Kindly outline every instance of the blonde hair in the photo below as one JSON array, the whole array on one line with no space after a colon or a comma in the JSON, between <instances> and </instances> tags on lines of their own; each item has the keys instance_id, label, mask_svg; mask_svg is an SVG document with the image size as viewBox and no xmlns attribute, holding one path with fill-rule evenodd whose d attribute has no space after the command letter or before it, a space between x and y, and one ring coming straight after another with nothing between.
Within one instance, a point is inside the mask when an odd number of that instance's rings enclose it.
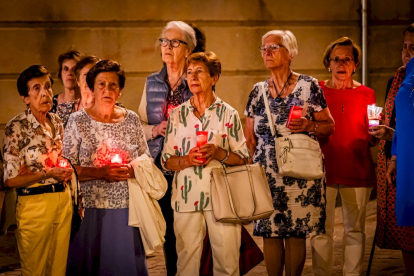
<instances>
[{"instance_id":1,"label":"blonde hair","mask_svg":"<svg viewBox=\"0 0 414 276\"><path fill-rule=\"evenodd\" d=\"M296 38L291 31L287 30L274 30L267 32L262 38L262 45L264 44L264 40L269 36L273 35L282 37L283 42L283 46L288 50L290 57L292 60L298 53L298 47Z\"/></svg>"}]
</instances>

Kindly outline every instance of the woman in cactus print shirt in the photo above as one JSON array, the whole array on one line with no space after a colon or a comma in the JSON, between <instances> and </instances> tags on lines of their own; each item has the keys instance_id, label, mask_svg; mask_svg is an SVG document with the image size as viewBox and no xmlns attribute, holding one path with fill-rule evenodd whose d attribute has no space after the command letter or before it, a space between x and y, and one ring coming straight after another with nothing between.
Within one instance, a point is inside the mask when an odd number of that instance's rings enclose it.
<instances>
[{"instance_id":1,"label":"woman in cactus print shirt","mask_svg":"<svg viewBox=\"0 0 414 276\"><path fill-rule=\"evenodd\" d=\"M241 225L217 222L213 216L210 192L210 173L212 168L220 168L222 164L233 165L244 164L244 159L250 157L237 111L217 97L214 92L214 87L218 80L221 72L221 63L213 52L192 54L187 60L187 80L191 91L195 96L172 111L169 117L162 156L162 163L165 169L176 172L173 184L173 191L171 203L174 210L174 228L177 239L178 267L177 275L198 275L203 241L207 224L213 253L214 267L214 275L239 275L239 259L241 232ZM197 146L197 131L207 131L207 143L199 148ZM196 158L205 158L205 162Z\"/></svg>"}]
</instances>

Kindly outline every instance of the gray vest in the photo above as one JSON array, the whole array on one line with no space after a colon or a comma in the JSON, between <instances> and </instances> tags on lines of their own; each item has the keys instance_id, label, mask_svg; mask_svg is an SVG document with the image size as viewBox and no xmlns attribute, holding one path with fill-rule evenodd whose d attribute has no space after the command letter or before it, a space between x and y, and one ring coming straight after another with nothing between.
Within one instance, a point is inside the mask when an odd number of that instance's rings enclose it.
<instances>
[{"instance_id":1,"label":"gray vest","mask_svg":"<svg viewBox=\"0 0 414 276\"><path fill-rule=\"evenodd\" d=\"M148 123L151 125L157 125L166 120L165 115L165 111L167 107L167 102L166 100L169 89L168 84L164 81L167 77L167 69L165 65L160 72L153 74L148 77L146 83L147 103L146 112L147 110ZM147 142L151 153L151 154L154 159L159 155L163 147L164 138L161 136ZM186 87L183 92L183 96L184 102L190 99L193 95L189 89L186 82Z\"/></svg>"}]
</instances>

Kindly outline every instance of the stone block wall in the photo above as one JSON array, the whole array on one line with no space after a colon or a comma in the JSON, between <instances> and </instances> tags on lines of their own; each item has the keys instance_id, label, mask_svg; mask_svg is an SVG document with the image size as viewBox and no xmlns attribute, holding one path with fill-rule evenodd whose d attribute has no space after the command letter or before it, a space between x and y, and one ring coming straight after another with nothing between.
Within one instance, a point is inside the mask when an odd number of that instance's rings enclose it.
<instances>
[{"instance_id":1,"label":"stone block wall","mask_svg":"<svg viewBox=\"0 0 414 276\"><path fill-rule=\"evenodd\" d=\"M274 0L210 0L200 1L132 0L110 1L106 0L96 1L75 0L71 1L22 0L18 1L0 1L0 139L4 138L4 125L14 116L26 108L17 93L16 84L17 77L24 69L33 64L44 64L55 78L54 93L62 93L62 87L57 78L58 65L57 60L58 55L72 48L101 58L118 60L124 67L128 78L120 101L128 108L136 111L139 105L146 77L151 73L159 70L162 65L159 50L156 46L158 35L169 20L181 20L194 23L205 31L207 38L207 50L216 52L222 62L223 72L217 86L217 95L237 109L242 116L250 90L256 82L264 80L270 75L263 65L259 49L262 35L271 29L289 29L296 35L300 52L292 64L292 69L298 72L311 75L321 80L330 77L321 60L324 50L330 42L342 36L348 36L361 44L361 4L358 0L340 1L319 0L315 1L292 0L288 1ZM409 0L389 1L370 1L368 10L369 26L368 51L369 85L377 92L378 105L382 105L387 80L401 64L401 29L414 19L414 4ZM361 80L361 70L354 75L357 80Z\"/></svg>"}]
</instances>

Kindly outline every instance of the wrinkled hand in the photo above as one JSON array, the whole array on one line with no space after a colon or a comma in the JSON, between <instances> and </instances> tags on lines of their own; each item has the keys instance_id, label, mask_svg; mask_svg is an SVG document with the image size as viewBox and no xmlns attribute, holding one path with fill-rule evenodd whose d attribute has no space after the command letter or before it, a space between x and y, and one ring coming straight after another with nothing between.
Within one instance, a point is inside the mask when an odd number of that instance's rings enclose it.
<instances>
[{"instance_id":1,"label":"wrinkled hand","mask_svg":"<svg viewBox=\"0 0 414 276\"><path fill-rule=\"evenodd\" d=\"M395 185L396 181L396 162L391 161L388 166L387 172L386 173L386 177L390 185L393 184Z\"/></svg>"},{"instance_id":2,"label":"wrinkled hand","mask_svg":"<svg viewBox=\"0 0 414 276\"><path fill-rule=\"evenodd\" d=\"M99 173L102 178L109 182L115 182L124 181L130 178L129 168L127 165L121 164L110 164L99 168Z\"/></svg>"},{"instance_id":3,"label":"wrinkled hand","mask_svg":"<svg viewBox=\"0 0 414 276\"><path fill-rule=\"evenodd\" d=\"M54 168L45 169L47 178L49 178L51 177L60 182L65 182L71 180L73 171L75 171L71 168L67 168L53 167Z\"/></svg>"},{"instance_id":4,"label":"wrinkled hand","mask_svg":"<svg viewBox=\"0 0 414 276\"><path fill-rule=\"evenodd\" d=\"M200 153L199 152L200 148L196 147L194 147L189 151L188 158L190 165L195 166L200 166L204 165L204 162L201 160L197 159L197 157L200 157L204 154Z\"/></svg>"},{"instance_id":5,"label":"wrinkled hand","mask_svg":"<svg viewBox=\"0 0 414 276\"><path fill-rule=\"evenodd\" d=\"M155 138L159 136L160 135L164 137L165 137L166 130L167 126L167 121L163 121L158 125L153 128L152 133L152 137Z\"/></svg>"},{"instance_id":6,"label":"wrinkled hand","mask_svg":"<svg viewBox=\"0 0 414 276\"><path fill-rule=\"evenodd\" d=\"M19 169L19 173L17 174L22 175L24 175L30 173L32 173L32 171L30 171L28 166L25 164L23 164Z\"/></svg>"},{"instance_id":7,"label":"wrinkled hand","mask_svg":"<svg viewBox=\"0 0 414 276\"><path fill-rule=\"evenodd\" d=\"M201 158L205 158L207 160L202 164L207 165L214 157L215 159L215 154L218 148L217 147L215 144L207 143L209 144L203 144L205 145L201 146L198 152L202 154Z\"/></svg>"},{"instance_id":8,"label":"wrinkled hand","mask_svg":"<svg viewBox=\"0 0 414 276\"><path fill-rule=\"evenodd\" d=\"M388 141L392 141L394 133L395 130L391 128L384 125L379 125L377 126L370 126L369 129L369 133L374 136L380 139L383 139Z\"/></svg>"},{"instance_id":9,"label":"wrinkled hand","mask_svg":"<svg viewBox=\"0 0 414 276\"><path fill-rule=\"evenodd\" d=\"M312 132L314 129L314 125L312 121L306 119L305 117L300 117L302 118L296 118L291 120L288 127L291 131L295 133L304 132Z\"/></svg>"}]
</instances>

